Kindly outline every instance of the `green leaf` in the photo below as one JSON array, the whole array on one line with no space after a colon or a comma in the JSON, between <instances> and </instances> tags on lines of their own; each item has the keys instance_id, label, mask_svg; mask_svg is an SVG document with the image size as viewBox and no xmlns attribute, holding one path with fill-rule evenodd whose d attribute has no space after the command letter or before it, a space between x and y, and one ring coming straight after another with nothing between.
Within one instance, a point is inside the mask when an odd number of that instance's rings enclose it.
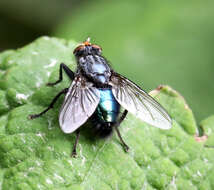
<instances>
[{"instance_id":1,"label":"green leaf","mask_svg":"<svg viewBox=\"0 0 214 190\"><path fill-rule=\"evenodd\" d=\"M201 122L201 126L205 135L201 137L196 137L197 127L193 114L182 96L168 86L161 86L150 93L166 108L173 119L173 127L169 130L162 130L147 125L129 114L120 127L122 136L130 148L130 153L125 153L116 134L107 139L95 139L90 134L90 128L88 124L83 126L78 147L78 158L70 158L71 151L75 138L75 134L65 134L60 130L58 122L58 114L63 98L59 100L54 108L42 117L34 120L28 120L27 115L37 113L43 110L60 90L71 85L66 75L62 83L53 87L44 86L47 82L54 81L58 79L59 63L64 62L74 71L76 66L72 52L77 43L73 41L67 41L46 37L42 37L31 44L15 51L3 52L0 56L0 68L3 72L0 81L0 94L1 98L0 105L0 189L4 190L41 189L57 189L64 190L68 189L81 190L91 189L96 190L104 189L139 190L144 189L148 190L157 189L193 189L210 190L214 188L214 168L213 129L214 121L213 117Z\"/></svg>"}]
</instances>

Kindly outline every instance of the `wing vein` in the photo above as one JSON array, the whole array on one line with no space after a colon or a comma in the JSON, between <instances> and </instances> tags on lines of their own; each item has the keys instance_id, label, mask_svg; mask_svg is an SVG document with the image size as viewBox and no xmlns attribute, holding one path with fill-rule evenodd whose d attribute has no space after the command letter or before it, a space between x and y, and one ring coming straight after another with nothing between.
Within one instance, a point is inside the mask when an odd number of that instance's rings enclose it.
<instances>
[{"instance_id":1,"label":"wing vein","mask_svg":"<svg viewBox=\"0 0 214 190\"><path fill-rule=\"evenodd\" d=\"M94 88L91 83L85 81L87 80L81 76L77 76L74 80L69 89L70 94L68 94L64 100L64 102L61 108L59 116L59 121L61 129L66 133L71 133L81 126L82 124L86 122L89 117L94 113L99 102L100 96L99 98L99 93L98 89Z\"/></svg>"},{"instance_id":2,"label":"wing vein","mask_svg":"<svg viewBox=\"0 0 214 190\"><path fill-rule=\"evenodd\" d=\"M168 129L171 128L172 122L172 121L166 110L152 97L134 83L126 78L116 73L112 73L110 84L111 85L113 90L112 89L113 94L118 102L126 109L130 112L137 116L140 119L156 127L164 129Z\"/></svg>"}]
</instances>

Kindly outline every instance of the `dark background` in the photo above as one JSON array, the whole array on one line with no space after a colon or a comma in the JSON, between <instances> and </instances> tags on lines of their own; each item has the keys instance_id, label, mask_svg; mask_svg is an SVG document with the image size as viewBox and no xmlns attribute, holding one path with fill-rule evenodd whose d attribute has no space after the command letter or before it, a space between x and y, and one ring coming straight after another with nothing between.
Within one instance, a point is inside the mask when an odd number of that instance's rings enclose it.
<instances>
[{"instance_id":1,"label":"dark background","mask_svg":"<svg viewBox=\"0 0 214 190\"><path fill-rule=\"evenodd\" d=\"M183 95L192 109L198 121L214 113L214 52L214 0L191 0L187 1L181 0L177 1L165 0L160 1L154 0L128 1L124 0L112 1L106 1L102 0L98 1L56 0L0 0L0 50L12 49L24 46L38 37L43 35L47 35L76 40L81 42L90 36L93 42L102 46L105 57L109 60L116 71L125 75L149 92L160 84L168 84Z\"/></svg>"}]
</instances>

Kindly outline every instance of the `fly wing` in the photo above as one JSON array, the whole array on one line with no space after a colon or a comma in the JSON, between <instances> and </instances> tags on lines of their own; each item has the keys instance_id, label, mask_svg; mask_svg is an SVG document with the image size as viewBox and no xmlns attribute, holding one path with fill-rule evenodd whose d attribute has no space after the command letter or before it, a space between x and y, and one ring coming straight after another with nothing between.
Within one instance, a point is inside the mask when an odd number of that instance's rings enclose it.
<instances>
[{"instance_id":1,"label":"fly wing","mask_svg":"<svg viewBox=\"0 0 214 190\"><path fill-rule=\"evenodd\" d=\"M116 73L113 73L111 77L110 85L112 85L112 90L113 94L118 102L126 109L143 121L144 121L153 126L163 129L167 129L171 128L172 124L172 121L170 117L164 108L153 98L149 95L143 90L131 81L124 77Z\"/></svg>"},{"instance_id":2,"label":"fly wing","mask_svg":"<svg viewBox=\"0 0 214 190\"><path fill-rule=\"evenodd\" d=\"M94 112L98 104L100 99L100 95L98 89L92 86L92 83L86 81L83 77L79 76L77 76L72 83L66 95L62 106L60 111L59 118L60 127L64 133L71 133L74 131L87 121L87 120Z\"/></svg>"}]
</instances>

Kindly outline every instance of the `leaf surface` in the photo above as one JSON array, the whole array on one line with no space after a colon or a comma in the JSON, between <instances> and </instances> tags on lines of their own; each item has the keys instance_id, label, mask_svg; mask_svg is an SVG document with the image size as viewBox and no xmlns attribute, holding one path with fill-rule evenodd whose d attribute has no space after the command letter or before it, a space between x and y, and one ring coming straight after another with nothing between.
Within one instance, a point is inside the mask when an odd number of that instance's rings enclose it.
<instances>
[{"instance_id":1,"label":"leaf surface","mask_svg":"<svg viewBox=\"0 0 214 190\"><path fill-rule=\"evenodd\" d=\"M54 96L62 89L69 86L70 82L65 75L62 83L53 87L44 86L48 82L52 82L58 79L59 65L62 61L74 71L76 66L72 52L77 43L73 41L67 41L46 37L42 37L23 48L13 51L7 51L0 54L0 67L1 71L0 80L0 156L0 189L4 190L37 189L45 190L50 189L64 190L68 189L83 190L105 190L118 189L122 190L183 189L195 189L208 190L214 189L214 144L214 137L213 133L214 117L209 118L201 122L201 127L205 135L201 137L196 137L198 129L192 112L182 96L168 86L162 86L151 93L167 110L173 119L173 127L169 130L161 130L147 125L129 114L120 127L121 133L125 141L130 146L130 153L125 153L116 134L107 139L96 140L90 135L89 124L83 125L78 150L78 158L70 158L72 148L75 138L75 134L65 134L59 129L58 118L59 109L64 97L58 101L54 108L42 117L34 120L27 120L28 115L42 111L51 101Z\"/></svg>"}]
</instances>

